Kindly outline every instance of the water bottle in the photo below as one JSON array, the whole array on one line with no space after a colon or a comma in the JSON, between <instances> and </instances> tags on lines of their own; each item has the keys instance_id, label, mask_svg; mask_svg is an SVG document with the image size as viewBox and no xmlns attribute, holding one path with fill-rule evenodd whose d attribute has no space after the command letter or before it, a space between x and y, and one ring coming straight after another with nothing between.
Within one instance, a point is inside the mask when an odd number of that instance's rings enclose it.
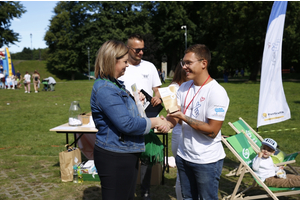
<instances>
[{"instance_id":1,"label":"water bottle","mask_svg":"<svg viewBox=\"0 0 300 200\"><path fill-rule=\"evenodd\" d=\"M77 170L78 178L78 183L82 183L83 181L82 173L81 168L79 165Z\"/></svg>"},{"instance_id":2,"label":"water bottle","mask_svg":"<svg viewBox=\"0 0 300 200\"><path fill-rule=\"evenodd\" d=\"M70 108L69 109L69 125L72 126L81 126L82 124L82 123L78 116L81 114L81 109L79 103L79 101L73 101L71 104Z\"/></svg>"},{"instance_id":3,"label":"water bottle","mask_svg":"<svg viewBox=\"0 0 300 200\"><path fill-rule=\"evenodd\" d=\"M73 183L78 183L78 176L77 169L77 165L74 165L73 168Z\"/></svg>"}]
</instances>

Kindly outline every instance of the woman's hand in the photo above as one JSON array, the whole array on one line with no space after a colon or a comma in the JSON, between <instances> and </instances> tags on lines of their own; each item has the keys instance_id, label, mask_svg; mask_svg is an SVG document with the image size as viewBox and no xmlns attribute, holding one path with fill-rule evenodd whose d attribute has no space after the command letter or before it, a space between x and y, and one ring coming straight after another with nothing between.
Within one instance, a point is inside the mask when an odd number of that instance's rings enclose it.
<instances>
[{"instance_id":1,"label":"woman's hand","mask_svg":"<svg viewBox=\"0 0 300 200\"><path fill-rule=\"evenodd\" d=\"M171 124L172 125L169 121L168 122L164 116L160 116L161 121L162 119L162 124L161 126L157 128L157 130L163 133L168 133L171 128Z\"/></svg>"},{"instance_id":2,"label":"woman's hand","mask_svg":"<svg viewBox=\"0 0 300 200\"><path fill-rule=\"evenodd\" d=\"M163 117L164 118L160 117L155 117L157 118L150 118L150 119L152 123L152 128L156 128L159 131L163 133L169 133L167 132L171 129L170 126L170 122L168 121Z\"/></svg>"}]
</instances>

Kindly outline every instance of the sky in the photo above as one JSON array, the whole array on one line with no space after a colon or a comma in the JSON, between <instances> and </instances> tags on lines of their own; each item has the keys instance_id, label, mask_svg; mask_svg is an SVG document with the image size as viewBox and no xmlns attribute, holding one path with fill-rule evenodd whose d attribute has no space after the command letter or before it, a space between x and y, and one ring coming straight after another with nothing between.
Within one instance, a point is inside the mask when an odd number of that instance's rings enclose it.
<instances>
[{"instance_id":1,"label":"sky","mask_svg":"<svg viewBox=\"0 0 300 200\"><path fill-rule=\"evenodd\" d=\"M54 15L53 11L55 6L58 1L19 1L25 8L26 12L22 14L20 18L15 18L11 20L11 24L10 29L19 34L20 39L18 40L21 42L16 42L15 45L10 43L9 48L9 52L14 53L21 52L24 47L29 48L35 49L42 48L46 48L47 46L45 40L44 42L44 37L49 25L50 25L50 20ZM29 35L32 34L32 36Z\"/></svg>"}]
</instances>

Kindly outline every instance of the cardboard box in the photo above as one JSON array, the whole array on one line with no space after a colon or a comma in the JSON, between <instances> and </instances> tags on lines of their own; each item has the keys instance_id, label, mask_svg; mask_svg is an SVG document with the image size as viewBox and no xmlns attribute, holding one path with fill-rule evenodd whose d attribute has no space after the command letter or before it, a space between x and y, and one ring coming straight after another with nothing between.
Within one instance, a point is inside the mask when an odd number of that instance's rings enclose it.
<instances>
[{"instance_id":1,"label":"cardboard box","mask_svg":"<svg viewBox=\"0 0 300 200\"><path fill-rule=\"evenodd\" d=\"M85 124L89 124L90 120L90 116L92 115L90 111L89 113L83 113L78 116L79 120L81 121L83 125Z\"/></svg>"},{"instance_id":2,"label":"cardboard box","mask_svg":"<svg viewBox=\"0 0 300 200\"><path fill-rule=\"evenodd\" d=\"M150 184L153 185L160 185L162 181L162 163L156 163L156 164L152 166L151 180ZM141 163L139 163L139 170L137 180L137 184L140 184L141 183L140 178L140 171Z\"/></svg>"}]
</instances>

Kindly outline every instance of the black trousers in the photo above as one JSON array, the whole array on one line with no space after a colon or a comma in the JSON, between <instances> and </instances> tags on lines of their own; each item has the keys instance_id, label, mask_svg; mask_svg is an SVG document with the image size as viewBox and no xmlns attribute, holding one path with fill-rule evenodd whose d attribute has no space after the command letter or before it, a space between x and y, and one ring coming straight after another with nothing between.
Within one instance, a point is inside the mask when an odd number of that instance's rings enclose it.
<instances>
[{"instance_id":1,"label":"black trousers","mask_svg":"<svg viewBox=\"0 0 300 200\"><path fill-rule=\"evenodd\" d=\"M99 175L102 192L102 200L133 200L135 191L138 171L138 166L139 157L140 153L117 153L108 151L101 148L95 145L94 152L94 159L95 165Z\"/></svg>"}]
</instances>

